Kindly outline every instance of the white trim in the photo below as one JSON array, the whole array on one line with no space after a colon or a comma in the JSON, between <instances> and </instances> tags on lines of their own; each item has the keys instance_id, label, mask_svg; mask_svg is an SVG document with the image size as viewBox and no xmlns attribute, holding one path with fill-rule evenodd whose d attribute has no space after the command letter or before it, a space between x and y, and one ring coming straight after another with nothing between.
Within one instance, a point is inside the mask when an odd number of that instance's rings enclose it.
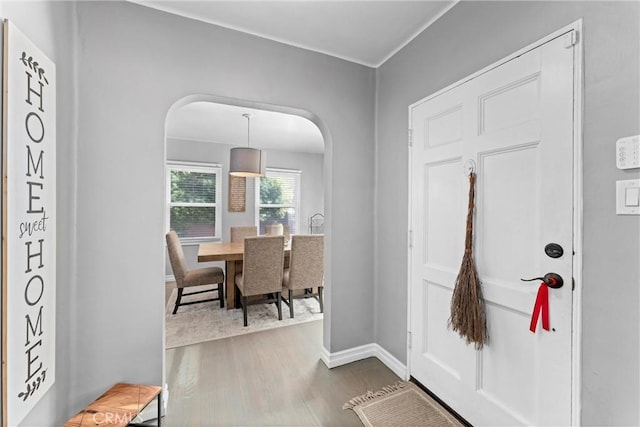
<instances>
[{"instance_id":1,"label":"white trim","mask_svg":"<svg viewBox=\"0 0 640 427\"><path fill-rule=\"evenodd\" d=\"M165 275L165 285L167 282L171 282L175 281L175 279L174 275Z\"/></svg>"},{"instance_id":2,"label":"white trim","mask_svg":"<svg viewBox=\"0 0 640 427\"><path fill-rule=\"evenodd\" d=\"M203 168L203 170L207 171L211 168L222 168L222 164L215 162L203 162L185 161L167 160L165 164L169 167L187 167L196 169L199 168Z\"/></svg>"},{"instance_id":3,"label":"white trim","mask_svg":"<svg viewBox=\"0 0 640 427\"><path fill-rule=\"evenodd\" d=\"M407 334L405 335L406 341L406 353L407 369L409 376L411 373L411 348L412 344L409 339L409 333L412 332L411 322L412 310L412 261L413 239L413 232L412 228L413 224L412 209L413 203L412 196L413 192L412 183L413 172L412 168L413 144L408 145L407 170L408 173L407 180L408 199L409 203L407 217L408 222L407 233L407 276L408 280L407 305ZM408 137L412 138L413 143L412 109L411 105L408 110Z\"/></svg>"},{"instance_id":4,"label":"white trim","mask_svg":"<svg viewBox=\"0 0 640 427\"><path fill-rule=\"evenodd\" d=\"M373 343L361 346L352 348L333 353L330 353L323 345L321 352L321 359L329 369L368 358L374 356Z\"/></svg>"},{"instance_id":5,"label":"white trim","mask_svg":"<svg viewBox=\"0 0 640 427\"><path fill-rule=\"evenodd\" d=\"M320 357L324 364L330 369L350 363L372 357L376 358L401 378L405 380L409 379L409 373L406 366L382 347L376 343L372 343L352 348L333 353L330 353L324 346L322 347Z\"/></svg>"},{"instance_id":6,"label":"white trim","mask_svg":"<svg viewBox=\"0 0 640 427\"><path fill-rule=\"evenodd\" d=\"M581 426L582 382L582 311L583 267L583 157L583 122L584 106L583 101L584 87L583 72L584 68L583 20L579 19L571 25L577 33L577 41L574 47L574 120L573 124L574 134L573 140L574 148L574 228L573 232L574 242L573 274L576 286L573 292L573 308L572 361L572 426Z\"/></svg>"},{"instance_id":7,"label":"white trim","mask_svg":"<svg viewBox=\"0 0 640 427\"><path fill-rule=\"evenodd\" d=\"M278 168L274 167L267 167L266 170L272 172L290 173L294 173L301 174L302 172L301 170L297 169Z\"/></svg>"},{"instance_id":8,"label":"white trim","mask_svg":"<svg viewBox=\"0 0 640 427\"><path fill-rule=\"evenodd\" d=\"M412 294L413 283L412 270L412 256L413 242L408 239L413 239L413 218L412 213L414 201L413 198L412 180L413 174L412 166L413 148L413 136L412 113L413 109L420 101L408 106L408 134L410 130L411 143L408 147L407 169L408 173L408 184L407 184L409 204L408 209L408 228L407 232L408 236L407 253L408 257L407 268L407 285L408 289L407 294L407 327L406 342L407 366L408 374L411 375L412 355L412 347L413 343L408 339L410 331L412 333L412 325L411 320L412 312L411 308L413 299Z\"/></svg>"},{"instance_id":9,"label":"white trim","mask_svg":"<svg viewBox=\"0 0 640 427\"><path fill-rule=\"evenodd\" d=\"M376 353L375 356L378 359L403 380L408 380L410 375L407 366L400 361L396 358L389 352L378 344L374 344Z\"/></svg>"},{"instance_id":10,"label":"white trim","mask_svg":"<svg viewBox=\"0 0 640 427\"><path fill-rule=\"evenodd\" d=\"M577 30L578 23L582 21L579 20L561 29L556 31L545 37L521 49L514 53L499 60L492 64L487 66L480 70L424 98L423 98L409 106L409 112L414 108L457 87L462 85L504 64L561 36L573 30Z\"/></svg>"},{"instance_id":11,"label":"white trim","mask_svg":"<svg viewBox=\"0 0 640 427\"><path fill-rule=\"evenodd\" d=\"M142 6L149 7L186 18L195 20L251 35L291 46L326 55L350 62L373 68L378 68L415 38L457 4L461 0L454 0L444 9L428 21L402 42L381 60L366 60L353 57L349 55L344 55L325 49L314 47L304 43L299 43L285 37L278 37L258 31L251 30L241 25L235 25L209 18L204 18L195 14L178 10L174 7L168 6L162 2L155 2L151 7L143 0L128 0L131 2Z\"/></svg>"},{"instance_id":12,"label":"white trim","mask_svg":"<svg viewBox=\"0 0 640 427\"><path fill-rule=\"evenodd\" d=\"M409 129L412 129L411 116L412 109L438 96L514 59L555 39L571 31L576 31L578 36L574 49L574 117L573 124L574 136L573 141L574 163L574 198L573 203L574 217L573 244L574 248L573 271L576 287L573 293L572 322L572 352L571 359L572 367L571 390L571 422L573 426L581 426L582 380L581 372L582 366L582 297L583 209L583 105L584 78L582 18L572 23L507 56L492 64L410 105L408 109L408 117ZM411 331L411 303L412 299L411 248L408 248L408 302L407 331ZM411 146L408 157L409 187L409 207L408 224L410 229L412 223L411 212L412 201L411 196ZM411 350L407 340L407 373L411 374Z\"/></svg>"},{"instance_id":13,"label":"white trim","mask_svg":"<svg viewBox=\"0 0 640 427\"><path fill-rule=\"evenodd\" d=\"M297 43L285 37L277 37L258 31L253 31L243 26L230 24L215 19L203 18L196 14L188 13L167 5L160 1L154 2L153 6L149 6L144 0L128 0L142 6L149 7L176 15L229 29L265 39L310 51L323 54L350 62L373 68L377 67L374 63L362 60L346 55L341 55L328 50L316 48L303 43Z\"/></svg>"}]
</instances>

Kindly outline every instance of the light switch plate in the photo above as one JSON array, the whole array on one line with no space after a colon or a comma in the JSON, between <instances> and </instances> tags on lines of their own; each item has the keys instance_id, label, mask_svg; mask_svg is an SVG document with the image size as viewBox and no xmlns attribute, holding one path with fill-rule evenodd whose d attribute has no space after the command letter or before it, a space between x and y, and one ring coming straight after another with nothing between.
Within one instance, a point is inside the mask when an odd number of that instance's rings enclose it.
<instances>
[{"instance_id":1,"label":"light switch plate","mask_svg":"<svg viewBox=\"0 0 640 427\"><path fill-rule=\"evenodd\" d=\"M640 191L640 179L636 179L632 180L621 180L616 182L616 213L619 215L640 215L640 208L638 198Z\"/></svg>"},{"instance_id":2,"label":"light switch plate","mask_svg":"<svg viewBox=\"0 0 640 427\"><path fill-rule=\"evenodd\" d=\"M640 135L636 135L619 139L616 143L616 165L618 169L625 169L640 168Z\"/></svg>"}]
</instances>

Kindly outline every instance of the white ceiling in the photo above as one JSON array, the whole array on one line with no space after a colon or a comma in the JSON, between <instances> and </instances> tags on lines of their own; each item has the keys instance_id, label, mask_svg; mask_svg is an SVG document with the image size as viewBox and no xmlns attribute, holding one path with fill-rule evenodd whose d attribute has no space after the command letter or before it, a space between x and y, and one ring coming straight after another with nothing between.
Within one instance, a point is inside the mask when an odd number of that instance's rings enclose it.
<instances>
[{"instance_id":1,"label":"white ceiling","mask_svg":"<svg viewBox=\"0 0 640 427\"><path fill-rule=\"evenodd\" d=\"M250 146L256 148L266 148L278 150L317 153L324 153L324 140L317 126L308 119L295 115L208 102L194 102L179 108L170 114L167 120L167 136L171 138L221 143L239 146L247 146L249 136ZM250 123L242 114L251 114Z\"/></svg>"},{"instance_id":2,"label":"white ceiling","mask_svg":"<svg viewBox=\"0 0 640 427\"><path fill-rule=\"evenodd\" d=\"M346 1L324 0L287 0L283 1L219 0L201 1L129 0L135 3L185 17L213 24L329 55L372 67L378 67L457 3L459 0L434 1L430 0L354 0ZM168 137L245 145L246 141L246 120L241 114L248 112L255 114L251 121L251 146L298 151L323 152L323 139L317 128L308 120L292 115L204 102L198 102L179 108L167 120Z\"/></svg>"},{"instance_id":3,"label":"white ceiling","mask_svg":"<svg viewBox=\"0 0 640 427\"><path fill-rule=\"evenodd\" d=\"M131 0L136 3L175 14L229 28L373 67L379 66L457 3L458 0L415 0L411 1L397 0L361 0L339 1L330 0L264 1L199 1Z\"/></svg>"}]
</instances>

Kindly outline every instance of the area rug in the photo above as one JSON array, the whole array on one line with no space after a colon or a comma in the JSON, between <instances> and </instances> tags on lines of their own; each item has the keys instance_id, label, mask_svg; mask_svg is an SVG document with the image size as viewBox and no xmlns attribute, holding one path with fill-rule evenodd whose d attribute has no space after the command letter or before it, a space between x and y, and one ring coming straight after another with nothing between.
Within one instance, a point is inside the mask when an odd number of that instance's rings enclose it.
<instances>
[{"instance_id":1,"label":"area rug","mask_svg":"<svg viewBox=\"0 0 640 427\"><path fill-rule=\"evenodd\" d=\"M375 392L369 391L365 394L354 398L344 404L343 409L352 409L358 416L364 425L370 427L387 427L396 426L400 427L417 426L442 427L463 426L458 421L434 400L414 384L409 382L401 381Z\"/></svg>"},{"instance_id":2,"label":"area rug","mask_svg":"<svg viewBox=\"0 0 640 427\"><path fill-rule=\"evenodd\" d=\"M294 318L289 318L289 307L282 302L282 320L278 320L276 304L257 304L248 306L248 327L243 327L243 314L240 308L233 309L221 308L218 301L189 305L180 307L175 315L171 315L178 291L174 288L165 308L165 349L174 348L259 331L322 319L323 315L320 311L318 301L314 298L294 299ZM206 299L208 294L201 294L196 296L184 297L181 301L185 302L196 299ZM199 290L191 287L187 292Z\"/></svg>"}]
</instances>

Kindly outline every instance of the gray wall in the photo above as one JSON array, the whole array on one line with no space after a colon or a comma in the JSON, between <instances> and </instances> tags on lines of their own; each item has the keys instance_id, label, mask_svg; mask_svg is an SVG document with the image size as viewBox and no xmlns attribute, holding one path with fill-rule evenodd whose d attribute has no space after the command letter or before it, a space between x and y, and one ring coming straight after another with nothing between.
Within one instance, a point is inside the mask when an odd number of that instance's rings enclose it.
<instances>
[{"instance_id":1,"label":"gray wall","mask_svg":"<svg viewBox=\"0 0 640 427\"><path fill-rule=\"evenodd\" d=\"M639 2L515 2L461 2L378 69L376 228L377 253L376 258L376 341L400 360L406 360L407 260L406 222L408 201L406 168L408 160L407 137L407 106L580 18L584 18L585 81L584 98L584 280L576 285L583 288L582 417L584 425L639 425L639 292L640 274L638 269L640 228L638 216L615 216L615 180L638 178L638 170L620 171L615 167L615 142L618 138L639 133Z\"/></svg>"},{"instance_id":2,"label":"gray wall","mask_svg":"<svg viewBox=\"0 0 640 427\"><path fill-rule=\"evenodd\" d=\"M57 229L58 233L56 383L25 421L24 426L58 425L117 380L159 383L162 379L163 266L164 260L164 122L171 105L189 94L210 94L308 110L325 135L324 189L328 247L325 346L333 352L376 341L400 360L406 360L406 279L407 157L406 134L408 105L579 18L584 17L585 69L584 169L584 235L583 330L583 422L587 425L638 425L639 226L637 217L615 216L613 181L638 177L637 173L616 170L613 146L617 138L638 133L638 2L461 2L377 71L314 53L161 13L128 3L2 2L0 15L10 19L56 62L58 81L57 139L58 151ZM374 209L374 177L377 202L373 216L362 215ZM376 280L374 305L371 284ZM374 124L378 141L374 148Z\"/></svg>"},{"instance_id":3,"label":"gray wall","mask_svg":"<svg viewBox=\"0 0 640 427\"><path fill-rule=\"evenodd\" d=\"M184 140L167 138L167 159L175 161L194 161L216 163L222 165L222 208L221 212L222 230L222 240L226 241L230 239L230 227L235 226L253 225L255 221L255 179L247 178L246 183L246 212L228 212L228 183L229 151L234 145L201 141ZM315 153L294 152L275 150L267 150L267 167L301 170L299 226L297 234L308 234L308 217L317 212L324 213L323 165L324 155ZM197 254L198 244L183 244L186 260L190 268L196 268L211 265L221 265L221 263L197 263ZM165 274L169 276L173 275L167 254L166 261Z\"/></svg>"},{"instance_id":4,"label":"gray wall","mask_svg":"<svg viewBox=\"0 0 640 427\"><path fill-rule=\"evenodd\" d=\"M331 219L327 231L327 309L324 345L332 352L373 341L373 215L361 216L361 209L373 212L374 110L374 71L370 68L124 2L82 2L77 4L79 24L78 81L77 291L75 295L78 322L74 339L79 343L70 360L74 367L72 387L68 398L74 408L80 408L116 380L158 383L162 380L164 281L164 125L169 108L177 101L194 94L208 94L303 109L313 114L326 140L325 209Z\"/></svg>"},{"instance_id":5,"label":"gray wall","mask_svg":"<svg viewBox=\"0 0 640 427\"><path fill-rule=\"evenodd\" d=\"M74 35L75 23L73 6L67 3L37 2L4 2L0 2L0 17L9 19L51 59L56 63L57 79L57 126L56 131L57 153L57 200L56 223L57 230L56 303L56 382L21 425L30 426L50 425L52 421L68 415L68 402L66 398L73 373L69 360L74 347L73 328L75 317L73 310L76 281L74 276L75 260L73 252L75 209L73 191L75 183L75 166L73 153L75 149L74 122L76 105L73 95L75 91L74 74Z\"/></svg>"}]
</instances>

